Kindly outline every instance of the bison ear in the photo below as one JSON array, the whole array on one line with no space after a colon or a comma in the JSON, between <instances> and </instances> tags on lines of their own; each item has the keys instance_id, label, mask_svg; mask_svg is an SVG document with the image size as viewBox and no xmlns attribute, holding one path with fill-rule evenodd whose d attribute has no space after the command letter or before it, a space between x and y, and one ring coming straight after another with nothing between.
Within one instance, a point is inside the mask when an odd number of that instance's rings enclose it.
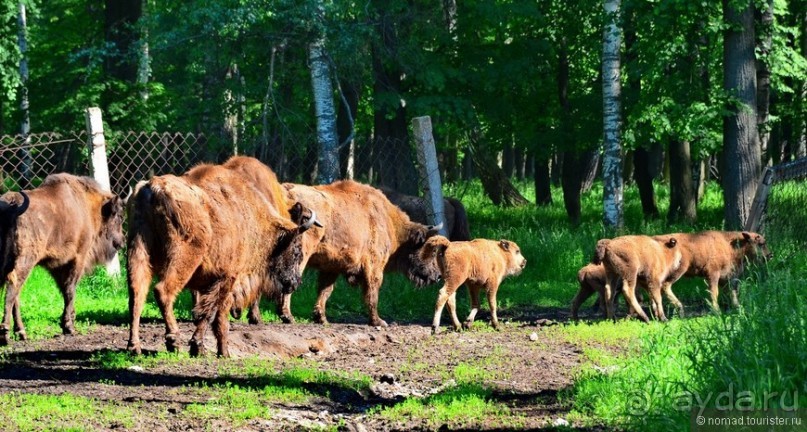
<instances>
[{"instance_id":1,"label":"bison ear","mask_svg":"<svg viewBox=\"0 0 807 432\"><path fill-rule=\"evenodd\" d=\"M104 202L101 210L103 219L107 220L119 214L122 214L123 208L123 200L117 196L113 196Z\"/></svg>"},{"instance_id":2,"label":"bison ear","mask_svg":"<svg viewBox=\"0 0 807 432\"><path fill-rule=\"evenodd\" d=\"M506 240L500 240L499 244L502 249L506 251L509 251L509 246L510 248L509 242Z\"/></svg>"},{"instance_id":3,"label":"bison ear","mask_svg":"<svg viewBox=\"0 0 807 432\"><path fill-rule=\"evenodd\" d=\"M677 240L673 237L671 237L667 242L666 244L668 248L672 248L677 245Z\"/></svg>"},{"instance_id":4,"label":"bison ear","mask_svg":"<svg viewBox=\"0 0 807 432\"><path fill-rule=\"evenodd\" d=\"M747 241L749 241L753 238L752 237L751 233L743 231L742 234L743 238Z\"/></svg>"},{"instance_id":5,"label":"bison ear","mask_svg":"<svg viewBox=\"0 0 807 432\"><path fill-rule=\"evenodd\" d=\"M299 225L302 223L303 209L301 202L297 202L288 210L292 221L296 224Z\"/></svg>"}]
</instances>

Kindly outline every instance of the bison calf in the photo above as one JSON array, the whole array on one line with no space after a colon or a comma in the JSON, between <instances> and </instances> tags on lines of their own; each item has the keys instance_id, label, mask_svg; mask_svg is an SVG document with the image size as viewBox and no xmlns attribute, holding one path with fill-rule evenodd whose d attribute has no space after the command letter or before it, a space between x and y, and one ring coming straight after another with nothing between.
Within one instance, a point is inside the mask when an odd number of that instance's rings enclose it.
<instances>
[{"instance_id":1,"label":"bison calf","mask_svg":"<svg viewBox=\"0 0 807 432\"><path fill-rule=\"evenodd\" d=\"M746 259L750 261L757 261L761 259L770 259L772 255L767 246L766 240L761 234L750 232L739 232L706 231L695 233L683 233L669 234L676 238L682 255L680 267L670 277L671 283L683 276L704 278L708 284L713 308L718 309L719 284L737 276L742 272ZM733 286L731 291L732 303L736 307L738 303L736 290Z\"/></svg>"},{"instance_id":2,"label":"bison calf","mask_svg":"<svg viewBox=\"0 0 807 432\"><path fill-rule=\"evenodd\" d=\"M122 229L123 209L123 199L103 190L94 179L61 173L48 176L38 188L22 194L23 203L18 205L9 203L14 199L14 193L5 194L0 200L0 212L2 219L2 283L6 284L5 308L3 322L0 326L0 344L7 345L11 314L14 314L15 332L20 339L25 339L26 335L19 311L19 293L33 267L39 264L49 271L58 285L64 300L64 308L61 320L61 326L64 334L75 334L74 322L75 316L74 303L75 287L82 276L96 265L106 262L113 258L124 241Z\"/></svg>"},{"instance_id":3,"label":"bison calf","mask_svg":"<svg viewBox=\"0 0 807 432\"><path fill-rule=\"evenodd\" d=\"M667 288L666 294L676 305L680 304L669 289L669 285L665 283L671 275L680 268L682 254L675 237L671 236L652 237L639 235L632 235L598 241L593 264L603 263L606 273L606 283L604 289L607 318L614 318L613 289L621 278L622 282L622 292L635 314L646 323L650 321L638 302L635 291L638 282L642 282L649 294L656 316L659 320L666 321L661 300L662 286Z\"/></svg>"},{"instance_id":4,"label":"bison calf","mask_svg":"<svg viewBox=\"0 0 807 432\"><path fill-rule=\"evenodd\" d=\"M496 296L500 283L507 276L520 274L527 262L516 243L506 240L497 241L480 239L470 241L451 242L443 236L436 236L429 239L421 250L421 255L424 260L436 259L445 285L440 289L436 305L432 326L433 334L438 332L440 319L444 305L448 302L448 307L455 329L460 331L461 325L456 314L456 291L464 283L468 284L471 301L471 311L465 323L466 328L470 327L480 306L479 295L482 288L486 290L491 312L491 325L498 330L497 305Z\"/></svg>"}]
</instances>

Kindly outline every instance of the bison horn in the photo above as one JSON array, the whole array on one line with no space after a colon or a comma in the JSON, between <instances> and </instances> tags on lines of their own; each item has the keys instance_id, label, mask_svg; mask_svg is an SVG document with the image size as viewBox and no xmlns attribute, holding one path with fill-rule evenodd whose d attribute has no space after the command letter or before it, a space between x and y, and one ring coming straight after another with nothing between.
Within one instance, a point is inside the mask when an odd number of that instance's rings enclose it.
<instances>
[{"instance_id":1,"label":"bison horn","mask_svg":"<svg viewBox=\"0 0 807 432\"><path fill-rule=\"evenodd\" d=\"M21 191L20 192L19 192L21 196L22 196L23 200L22 204L19 205L16 210L16 214L19 215L23 214L28 208L30 203L30 200L28 196L25 192Z\"/></svg>"},{"instance_id":2,"label":"bison horn","mask_svg":"<svg viewBox=\"0 0 807 432\"><path fill-rule=\"evenodd\" d=\"M308 221L299 226L305 230L309 229L312 225L316 225L316 226L320 227L324 226L317 220L316 212L312 209L311 214L311 215Z\"/></svg>"},{"instance_id":3,"label":"bison horn","mask_svg":"<svg viewBox=\"0 0 807 432\"><path fill-rule=\"evenodd\" d=\"M429 227L429 231L433 231L438 232L443 229L443 222L438 223L440 224L434 225Z\"/></svg>"},{"instance_id":4,"label":"bison horn","mask_svg":"<svg viewBox=\"0 0 807 432\"><path fill-rule=\"evenodd\" d=\"M130 186L128 194L126 196L123 201L125 206L126 205L127 205L134 192L134 189Z\"/></svg>"}]
</instances>

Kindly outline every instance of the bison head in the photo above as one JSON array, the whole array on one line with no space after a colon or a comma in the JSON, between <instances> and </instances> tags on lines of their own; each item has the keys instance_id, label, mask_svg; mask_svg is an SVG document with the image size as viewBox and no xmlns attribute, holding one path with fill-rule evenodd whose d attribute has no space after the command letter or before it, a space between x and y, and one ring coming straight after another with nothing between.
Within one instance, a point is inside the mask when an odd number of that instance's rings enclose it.
<instances>
[{"instance_id":1,"label":"bison head","mask_svg":"<svg viewBox=\"0 0 807 432\"><path fill-rule=\"evenodd\" d=\"M269 269L274 279L275 285L282 293L291 293L299 286L302 280L303 264L303 238L302 234L313 226L322 227L314 211L297 203L289 210L291 218L295 225L287 226L280 226L277 241L271 256Z\"/></svg>"},{"instance_id":2,"label":"bison head","mask_svg":"<svg viewBox=\"0 0 807 432\"><path fill-rule=\"evenodd\" d=\"M392 255L389 260L385 270L393 270L398 271L406 275L408 279L418 287L426 286L438 282L441 275L439 269L435 260L431 259L424 260L420 253L422 248L428 239L435 235L437 235L442 227L442 224L434 225L424 225L416 223L410 223L408 240L397 249Z\"/></svg>"},{"instance_id":3,"label":"bison head","mask_svg":"<svg viewBox=\"0 0 807 432\"><path fill-rule=\"evenodd\" d=\"M16 201L10 202L0 199L0 253L4 262L9 265L8 256L11 252L5 248L11 245L10 237L13 236L16 229L16 224L17 218L21 215L28 209L30 202L28 195L23 192L18 192L22 199L22 203L17 203ZM4 274L11 269L2 269Z\"/></svg>"},{"instance_id":4,"label":"bison head","mask_svg":"<svg viewBox=\"0 0 807 432\"><path fill-rule=\"evenodd\" d=\"M519 246L514 242L503 239L499 241L499 246L506 256L507 268L507 275L518 275L525 268L527 261L525 257L521 253Z\"/></svg>"},{"instance_id":5,"label":"bison head","mask_svg":"<svg viewBox=\"0 0 807 432\"><path fill-rule=\"evenodd\" d=\"M113 258L119 249L124 245L125 239L123 231L124 200L116 196L113 196L104 202L101 208L102 223L100 235L98 240L100 243L99 258L107 261Z\"/></svg>"},{"instance_id":6,"label":"bison head","mask_svg":"<svg viewBox=\"0 0 807 432\"><path fill-rule=\"evenodd\" d=\"M768 248L766 239L761 234L750 232L742 232L738 238L733 243L735 247L743 249L743 253L748 260L752 262L771 259L773 255Z\"/></svg>"}]
</instances>

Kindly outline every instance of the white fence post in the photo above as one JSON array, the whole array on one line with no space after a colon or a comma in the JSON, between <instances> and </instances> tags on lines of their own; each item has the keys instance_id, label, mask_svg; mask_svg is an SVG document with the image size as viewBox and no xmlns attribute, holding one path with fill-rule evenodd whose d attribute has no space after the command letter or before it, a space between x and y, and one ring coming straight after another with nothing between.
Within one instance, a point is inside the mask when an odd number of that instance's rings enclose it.
<instances>
[{"instance_id":1,"label":"white fence post","mask_svg":"<svg viewBox=\"0 0 807 432\"><path fill-rule=\"evenodd\" d=\"M101 110L97 107L89 107L85 112L88 140L87 142L90 153L90 167L92 176L100 185L106 191L111 192L111 186L107 161L105 136L104 135ZM120 275L120 264L117 254L113 259L106 263L106 267L108 274L115 276Z\"/></svg>"},{"instance_id":2,"label":"white fence post","mask_svg":"<svg viewBox=\"0 0 807 432\"><path fill-rule=\"evenodd\" d=\"M444 201L443 201L441 181L432 129L431 120L429 116L417 117L412 119L412 124L414 137L416 142L417 156L420 168L420 172L421 178L425 180L424 189L424 194L427 207L427 214L430 224L444 224L439 234L447 236L447 228L445 224Z\"/></svg>"}]
</instances>

